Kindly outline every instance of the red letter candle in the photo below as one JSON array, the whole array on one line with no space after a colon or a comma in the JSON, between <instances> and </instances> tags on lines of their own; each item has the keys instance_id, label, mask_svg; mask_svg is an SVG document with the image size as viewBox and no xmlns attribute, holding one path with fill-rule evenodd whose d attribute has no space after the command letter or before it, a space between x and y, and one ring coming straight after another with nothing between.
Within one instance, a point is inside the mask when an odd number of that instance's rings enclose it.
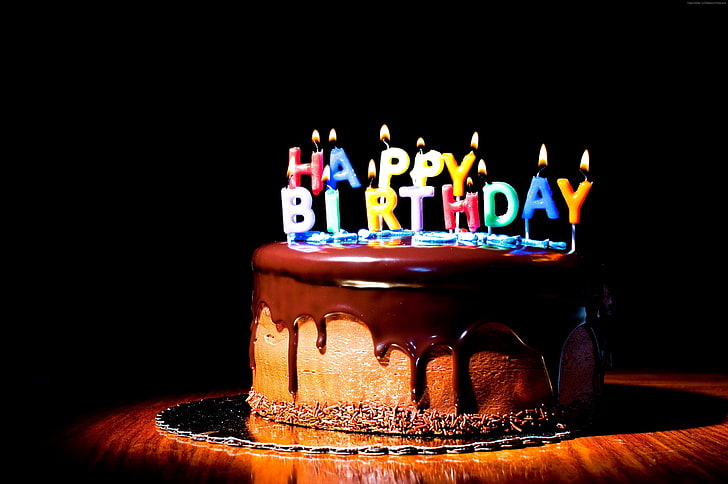
<instances>
[{"instance_id":1,"label":"red letter candle","mask_svg":"<svg viewBox=\"0 0 728 484\"><path fill-rule=\"evenodd\" d=\"M312 153L310 163L300 163L300 148L296 147L289 149L289 170L292 177L292 187L301 187L301 175L310 175L311 179L311 189L314 194L318 195L324 186L321 180L323 172L323 151L318 149L317 143L320 141L318 131L315 129L312 135L312 140L317 147Z\"/></svg>"},{"instance_id":2,"label":"red letter candle","mask_svg":"<svg viewBox=\"0 0 728 484\"><path fill-rule=\"evenodd\" d=\"M455 214L459 212L465 212L467 221L468 227L471 232L475 232L480 225L479 209L478 204L478 196L477 192L467 193L465 200L454 200L453 195L453 187L450 183L442 186L443 206L443 210L446 230L453 230L457 228Z\"/></svg>"}]
</instances>

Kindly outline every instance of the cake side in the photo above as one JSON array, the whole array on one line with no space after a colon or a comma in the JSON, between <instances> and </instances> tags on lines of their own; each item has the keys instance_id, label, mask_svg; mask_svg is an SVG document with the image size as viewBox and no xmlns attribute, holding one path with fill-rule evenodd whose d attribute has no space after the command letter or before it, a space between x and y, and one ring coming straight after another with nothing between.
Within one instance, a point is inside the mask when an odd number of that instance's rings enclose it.
<instances>
[{"instance_id":1,"label":"cake side","mask_svg":"<svg viewBox=\"0 0 728 484\"><path fill-rule=\"evenodd\" d=\"M576 327L584 323L583 303L573 289L578 262L573 257L537 251L430 250L423 247L405 251L379 247L291 248L284 244L271 244L258 250L253 262L255 271L254 318L250 349L254 376L251 403L255 412L278 421L343 430L401 433L439 433L507 431L493 422L513 421L512 430L524 426L518 419L552 425L554 408L559 407L559 393L551 378L559 373L563 343ZM384 426L373 426L372 419L358 420L340 409L360 408L354 415L363 415L360 405L367 405L375 415L391 415ZM520 293L514 297L510 276L526 274L539 281L519 284ZM567 351L575 355L587 346L581 337ZM573 369L563 378L574 388L587 383L571 377ZM336 409L337 417L318 418L322 408ZM569 394L569 398L590 398L588 390ZM543 284L546 276L553 284ZM432 423L423 426L422 418ZM449 260L440 259L447 252Z\"/></svg>"}]
</instances>

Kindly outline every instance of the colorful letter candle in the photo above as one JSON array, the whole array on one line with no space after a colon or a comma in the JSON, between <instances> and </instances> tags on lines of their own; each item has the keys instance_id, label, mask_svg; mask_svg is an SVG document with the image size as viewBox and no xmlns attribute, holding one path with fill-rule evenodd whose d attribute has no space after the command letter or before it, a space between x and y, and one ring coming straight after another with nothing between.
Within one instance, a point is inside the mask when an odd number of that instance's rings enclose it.
<instances>
[{"instance_id":1,"label":"colorful letter candle","mask_svg":"<svg viewBox=\"0 0 728 484\"><path fill-rule=\"evenodd\" d=\"M588 181L587 176L589 168L589 157L588 150L584 150L580 165L580 169L585 178L579 185L575 193L569 181L570 180L563 178L556 181L567 204L569 212L569 221L572 225L572 245L571 252L576 252L575 242L576 232L576 226L580 221L580 215L581 207L593 183Z\"/></svg>"},{"instance_id":2,"label":"colorful letter candle","mask_svg":"<svg viewBox=\"0 0 728 484\"><path fill-rule=\"evenodd\" d=\"M409 155L403 149L397 148L391 148L387 143L390 137L388 128L386 124L381 126L380 135L380 139L387 145L387 149L382 151L380 159L379 188L390 187L391 176L402 174L408 169L410 162ZM396 164L393 160L397 160Z\"/></svg>"},{"instance_id":3,"label":"colorful letter candle","mask_svg":"<svg viewBox=\"0 0 728 484\"><path fill-rule=\"evenodd\" d=\"M305 232L311 230L315 222L315 214L311 207L312 205L312 195L305 187L300 187L289 188L285 187L281 189L281 194L283 218L283 227L286 234L292 233Z\"/></svg>"},{"instance_id":4,"label":"colorful letter candle","mask_svg":"<svg viewBox=\"0 0 728 484\"><path fill-rule=\"evenodd\" d=\"M471 232L475 232L480 225L479 209L478 202L478 196L477 192L473 192L467 193L465 200L455 200L453 195L454 191L451 184L442 185L443 209L446 230L452 230L457 229L456 219L455 214L459 212L465 212L467 221L468 227Z\"/></svg>"},{"instance_id":5,"label":"colorful letter candle","mask_svg":"<svg viewBox=\"0 0 728 484\"><path fill-rule=\"evenodd\" d=\"M547 166L547 154L545 145L542 145L539 158L539 172L532 178L532 182L529 188L524 205L522 216L525 220L526 226L525 237L530 238L528 222L533 216L536 209L544 209L549 219L555 219L559 217L558 209L553 198L551 189L547 179L540 176L540 172Z\"/></svg>"},{"instance_id":6,"label":"colorful letter candle","mask_svg":"<svg viewBox=\"0 0 728 484\"><path fill-rule=\"evenodd\" d=\"M484 203L484 224L488 227L502 227L511 224L515 219L517 215L519 207L519 202L517 194L515 190L510 184L502 182L496 182L487 184L483 187ZM505 197L507 205L506 211L500 215L496 215L496 203L495 199L497 194L501 194Z\"/></svg>"},{"instance_id":7,"label":"colorful letter candle","mask_svg":"<svg viewBox=\"0 0 728 484\"><path fill-rule=\"evenodd\" d=\"M565 178L558 179L557 183L566 202L569 210L569 223L574 224L580 223L580 211L584 201L592 185L586 178L586 174L589 168L589 157L588 150L585 150L582 156L580 168L586 179L579 184L576 192L574 192L569 180Z\"/></svg>"},{"instance_id":8,"label":"colorful letter candle","mask_svg":"<svg viewBox=\"0 0 728 484\"><path fill-rule=\"evenodd\" d=\"M382 220L387 223L391 230L401 230L401 225L395 216L393 212L397 204L397 196L394 190L390 186L375 188L367 188L365 192L366 208L369 231L379 231L383 229L382 224Z\"/></svg>"},{"instance_id":9,"label":"colorful letter candle","mask_svg":"<svg viewBox=\"0 0 728 484\"><path fill-rule=\"evenodd\" d=\"M419 232L423 230L423 215L422 206L424 197L433 197L435 192L434 186L404 186L399 188L399 195L411 199L411 231Z\"/></svg>"},{"instance_id":10,"label":"colorful letter candle","mask_svg":"<svg viewBox=\"0 0 728 484\"><path fill-rule=\"evenodd\" d=\"M327 189L325 192L325 206L327 225L327 231L331 233L336 233L340 231L339 193L339 191L331 186L329 180L329 175L330 171L329 166L325 167L323 177L323 183L327 184Z\"/></svg>"},{"instance_id":11,"label":"colorful letter candle","mask_svg":"<svg viewBox=\"0 0 728 484\"><path fill-rule=\"evenodd\" d=\"M501 227L506 226L513 222L517 215L519 207L519 200L515 190L509 183L500 182L488 183L487 178L487 171L484 159L480 159L478 166L478 173L484 180L483 192L484 198L484 223L488 228L489 235L492 233L492 227ZM500 215L496 214L496 194L500 194L505 197L506 205L506 212Z\"/></svg>"},{"instance_id":12,"label":"colorful letter candle","mask_svg":"<svg viewBox=\"0 0 728 484\"><path fill-rule=\"evenodd\" d=\"M347 180L352 188L359 188L361 184L344 150L335 146L330 152L329 159L329 165L331 170L329 184L331 188L336 189L339 181ZM332 128L329 135L329 141L333 144L336 140L336 132Z\"/></svg>"},{"instance_id":13,"label":"colorful letter candle","mask_svg":"<svg viewBox=\"0 0 728 484\"><path fill-rule=\"evenodd\" d=\"M423 153L421 148L425 146L423 138L419 138L417 142L417 146L421 150L415 155L414 168L409 172L413 182L413 186L418 186L422 187L426 186L428 177L434 177L440 174L444 167L444 161L440 152L433 150Z\"/></svg>"},{"instance_id":14,"label":"colorful letter candle","mask_svg":"<svg viewBox=\"0 0 728 484\"><path fill-rule=\"evenodd\" d=\"M443 162L447 168L453 182L453 196L460 197L464 195L465 189L465 181L471 168L475 161L476 157L473 150L463 158L462 163L458 164L452 153L446 153L442 155ZM471 138L471 147L474 151L478 146L478 134L476 131Z\"/></svg>"},{"instance_id":15,"label":"colorful letter candle","mask_svg":"<svg viewBox=\"0 0 728 484\"><path fill-rule=\"evenodd\" d=\"M292 187L301 187L301 175L311 175L311 189L314 194L318 195L323 187L321 180L323 169L323 151L319 150L317 144L320 141L318 131L315 129L312 135L312 140L316 146L315 150L312 153L310 163L300 163L300 148L296 147L289 149L289 170L292 177Z\"/></svg>"}]
</instances>

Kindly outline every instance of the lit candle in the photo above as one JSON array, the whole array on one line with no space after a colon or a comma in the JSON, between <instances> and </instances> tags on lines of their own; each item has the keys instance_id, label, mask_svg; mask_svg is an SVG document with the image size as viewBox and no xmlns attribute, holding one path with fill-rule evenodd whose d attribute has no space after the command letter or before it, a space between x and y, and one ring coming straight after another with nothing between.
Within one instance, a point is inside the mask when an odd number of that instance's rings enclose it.
<instances>
[{"instance_id":1,"label":"lit candle","mask_svg":"<svg viewBox=\"0 0 728 484\"><path fill-rule=\"evenodd\" d=\"M329 184L330 176L330 167L327 165L322 176L322 182L328 186L325 192L325 208L327 224L327 231L331 233L336 233L340 231L339 190L334 188Z\"/></svg>"},{"instance_id":2,"label":"lit candle","mask_svg":"<svg viewBox=\"0 0 728 484\"><path fill-rule=\"evenodd\" d=\"M434 177L440 174L444 167L444 161L440 152L431 149L427 153L423 153L422 149L425 144L423 138L420 137L417 141L418 152L415 156L414 166L410 173L412 179L413 185L422 187L426 186L428 177Z\"/></svg>"},{"instance_id":3,"label":"lit candle","mask_svg":"<svg viewBox=\"0 0 728 484\"><path fill-rule=\"evenodd\" d=\"M365 197L368 225L369 231L379 231L383 229L383 222L386 222L391 230L397 230L401 229L401 225L394 215L393 211L397 204L397 196L394 190L388 186L373 188L372 185L373 180L376 176L376 168L373 160L370 160L368 173L369 181L369 186L365 192Z\"/></svg>"},{"instance_id":4,"label":"lit candle","mask_svg":"<svg viewBox=\"0 0 728 484\"><path fill-rule=\"evenodd\" d=\"M323 169L323 151L318 149L318 142L320 142L320 136L317 130L314 130L312 134L312 141L315 147L312 153L310 163L300 163L300 148L296 147L289 149L289 170L292 176L290 187L301 187L301 175L311 175L311 189L315 195L318 195L323 188L321 180Z\"/></svg>"},{"instance_id":5,"label":"lit candle","mask_svg":"<svg viewBox=\"0 0 728 484\"><path fill-rule=\"evenodd\" d=\"M389 129L385 123L380 130L380 140L384 142L387 148L381 152L380 161L379 188L390 187L391 176L402 174L408 169L410 162L409 155L403 149L389 146L387 142L390 138ZM396 164L393 160L397 160Z\"/></svg>"},{"instance_id":6,"label":"lit candle","mask_svg":"<svg viewBox=\"0 0 728 484\"><path fill-rule=\"evenodd\" d=\"M517 194L515 190L509 183L499 182L488 183L486 178L487 172L485 162L481 159L478 166L478 172L485 181L483 189L484 201L484 223L488 228L489 235L492 234L492 228L506 226L513 222L516 218L519 206L519 202ZM496 215L496 194L504 195L506 202L506 211L500 215Z\"/></svg>"},{"instance_id":7,"label":"lit candle","mask_svg":"<svg viewBox=\"0 0 728 484\"><path fill-rule=\"evenodd\" d=\"M453 195L458 202L464 193L465 180L476 158L474 151L478 146L479 137L477 132L474 132L471 138L471 145L472 151L466 155L459 166L452 153L446 153L442 155L443 162L447 167L452 180L453 191ZM455 224L459 229L460 223L459 212L455 213Z\"/></svg>"},{"instance_id":8,"label":"lit candle","mask_svg":"<svg viewBox=\"0 0 728 484\"><path fill-rule=\"evenodd\" d=\"M542 170L548 165L547 158L547 152L544 144L542 144L539 155L539 171L533 178L525 200L522 215L525 222L525 238L530 239L529 222L533 216L536 209L544 209L549 219L555 219L559 217L558 210L553 198L551 189L546 178L540 176Z\"/></svg>"},{"instance_id":9,"label":"lit candle","mask_svg":"<svg viewBox=\"0 0 728 484\"><path fill-rule=\"evenodd\" d=\"M344 150L335 146L331 149L329 157L330 177L328 184L335 190L339 181L347 180L352 188L359 188L361 184ZM329 143L336 143L336 133L335 129L331 129L329 136Z\"/></svg>"},{"instance_id":10,"label":"lit candle","mask_svg":"<svg viewBox=\"0 0 728 484\"><path fill-rule=\"evenodd\" d=\"M592 186L592 182L588 181L587 175L589 170L589 155L588 150L585 150L582 156L580 166L580 170L584 177L584 181L579 184L575 193L570 182L565 178L558 179L557 183L567 204L569 212L569 221L572 225L572 247L571 252L575 252L575 239L576 225L580 223L580 214L583 203Z\"/></svg>"},{"instance_id":11,"label":"lit candle","mask_svg":"<svg viewBox=\"0 0 728 484\"><path fill-rule=\"evenodd\" d=\"M480 225L479 209L478 204L478 196L477 192L468 192L464 200L455 200L453 194L454 192L453 185L447 184L442 186L443 206L443 211L445 223L445 227L449 232L458 229L456 217L456 213L465 212L468 227L471 232L475 232ZM472 187L472 179L468 178L468 186Z\"/></svg>"},{"instance_id":12,"label":"lit candle","mask_svg":"<svg viewBox=\"0 0 728 484\"><path fill-rule=\"evenodd\" d=\"M465 156L459 166L452 153L446 153L442 155L442 159L450 174L452 181L452 192L454 197L460 197L464 195L465 189L465 181L470 170L475 161L476 157L474 151L478 146L478 133L474 132L471 141L471 145L472 151Z\"/></svg>"}]
</instances>

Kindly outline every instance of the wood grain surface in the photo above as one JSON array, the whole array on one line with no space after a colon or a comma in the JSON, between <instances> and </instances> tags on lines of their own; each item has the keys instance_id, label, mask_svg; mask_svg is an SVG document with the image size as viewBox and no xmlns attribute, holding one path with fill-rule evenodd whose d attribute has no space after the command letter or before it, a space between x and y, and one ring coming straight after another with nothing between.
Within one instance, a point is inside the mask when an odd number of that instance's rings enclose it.
<instances>
[{"instance_id":1,"label":"wood grain surface","mask_svg":"<svg viewBox=\"0 0 728 484\"><path fill-rule=\"evenodd\" d=\"M93 412L56 431L44 444L28 449L37 465L47 477L64 477L97 482L210 482L300 483L379 482L578 482L725 482L728 478L728 375L700 373L656 373L629 371L613 371L606 376L606 395L602 420L591 434L544 446L457 455L410 456L314 455L247 449L195 442L168 434L156 428L154 418L158 412L178 403L239 392L212 392L171 396L115 406Z\"/></svg>"}]
</instances>

